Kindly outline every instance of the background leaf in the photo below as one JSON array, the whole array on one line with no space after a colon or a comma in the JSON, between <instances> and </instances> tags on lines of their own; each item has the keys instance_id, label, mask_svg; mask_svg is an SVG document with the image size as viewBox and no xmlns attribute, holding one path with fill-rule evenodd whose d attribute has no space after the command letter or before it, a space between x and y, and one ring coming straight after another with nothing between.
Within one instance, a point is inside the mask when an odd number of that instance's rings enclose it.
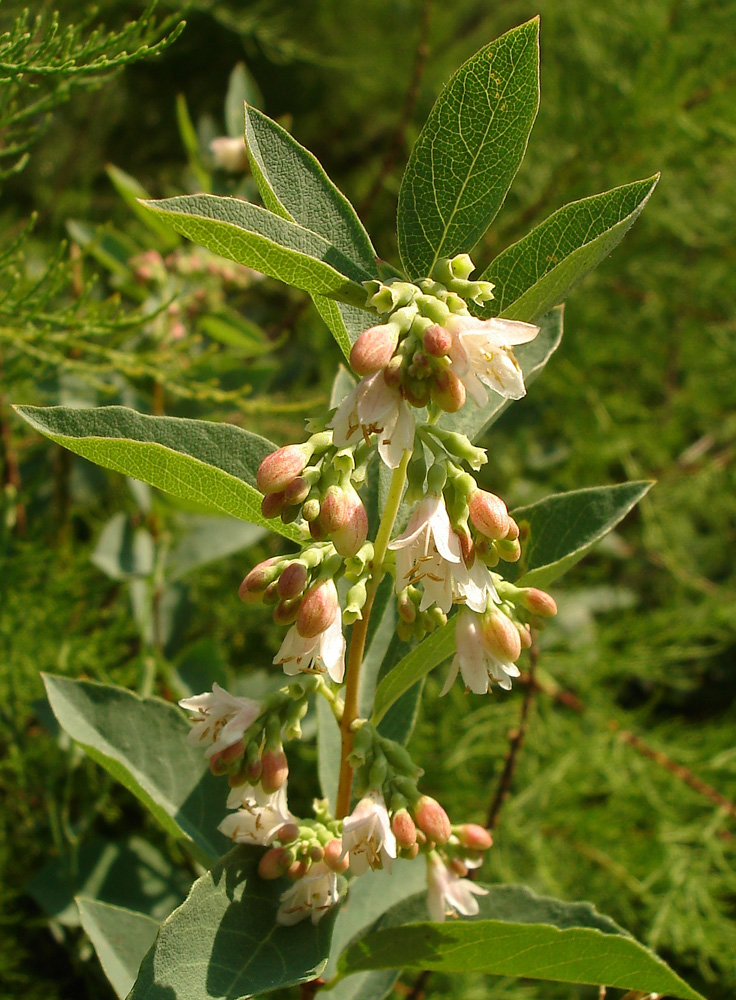
<instances>
[{"instance_id":1,"label":"background leaf","mask_svg":"<svg viewBox=\"0 0 736 1000\"><path fill-rule=\"evenodd\" d=\"M539 104L538 51L538 17L487 44L460 67L440 94L413 149L401 184L397 218L400 258L411 278L428 276L437 259L472 250L498 212L522 160Z\"/></svg>"},{"instance_id":2,"label":"background leaf","mask_svg":"<svg viewBox=\"0 0 736 1000\"><path fill-rule=\"evenodd\" d=\"M481 277L495 283L494 299L481 311L483 316L501 316L527 322L534 322L566 296L568 292L614 250L634 223L649 199L659 179L657 175L651 178L619 187L605 193L582 199L561 208L527 235L495 258Z\"/></svg>"},{"instance_id":3,"label":"background leaf","mask_svg":"<svg viewBox=\"0 0 736 1000\"><path fill-rule=\"evenodd\" d=\"M127 997L135 981L142 961L155 939L160 923L142 913L81 896L76 900L83 928L90 939L104 971L118 997L122 1000Z\"/></svg>"},{"instance_id":4,"label":"background leaf","mask_svg":"<svg viewBox=\"0 0 736 1000\"><path fill-rule=\"evenodd\" d=\"M220 255L311 293L327 295L361 306L365 303L365 291L359 283L372 277L371 273L352 261L323 237L267 210L239 199L210 195L187 195L142 203L168 221L176 232Z\"/></svg>"},{"instance_id":5,"label":"background leaf","mask_svg":"<svg viewBox=\"0 0 736 1000\"><path fill-rule=\"evenodd\" d=\"M536 503L514 510L512 514L519 524L528 525L528 536L522 547L521 563L511 564L508 577L513 578L512 566L516 566L518 585L545 587L576 564L595 543L615 527L652 487L652 481L635 481L617 485L589 488L550 496Z\"/></svg>"},{"instance_id":6,"label":"background leaf","mask_svg":"<svg viewBox=\"0 0 736 1000\"><path fill-rule=\"evenodd\" d=\"M488 896L478 898L480 911L477 917L437 923L402 923L416 920L426 908L426 893L390 910L381 922L382 928L350 946L339 964L342 972L395 967L401 965L452 973L475 972L617 987L671 995L688 1000L704 1000L655 955L587 903L569 903L535 895L525 887L486 885Z\"/></svg>"},{"instance_id":7,"label":"background leaf","mask_svg":"<svg viewBox=\"0 0 736 1000\"><path fill-rule=\"evenodd\" d=\"M303 537L300 529L293 525L284 525L278 519L266 520L259 511L262 497L256 486L256 472L262 459L276 448L270 441L230 424L171 417L149 416L124 407L114 406L89 409L20 406L15 409L36 430L72 451L98 464L141 480L178 497L268 528L294 540Z\"/></svg>"},{"instance_id":8,"label":"background leaf","mask_svg":"<svg viewBox=\"0 0 736 1000\"><path fill-rule=\"evenodd\" d=\"M257 876L258 860L262 851L237 846L212 869L195 882L188 898L162 925L154 946L145 959L129 1000L235 1000L311 980L320 974L326 964L337 907L329 910L315 927L308 919L288 928L275 923L280 895L291 883L284 879L268 881Z\"/></svg>"},{"instance_id":9,"label":"background leaf","mask_svg":"<svg viewBox=\"0 0 736 1000\"><path fill-rule=\"evenodd\" d=\"M372 719L374 725L381 721L390 707L407 691L433 669L454 655L456 617L452 617L445 626L437 630L421 642L401 659L385 676L376 690Z\"/></svg>"},{"instance_id":10,"label":"background leaf","mask_svg":"<svg viewBox=\"0 0 736 1000\"><path fill-rule=\"evenodd\" d=\"M185 742L189 727L183 712L175 706L156 698L142 698L119 687L87 681L77 681L45 674L44 682L51 707L62 728L99 764L144 803L168 833L177 838L186 837L197 847L199 855L207 859L218 858L228 842L216 827L226 813L223 784L206 769L202 750Z\"/></svg>"}]
</instances>

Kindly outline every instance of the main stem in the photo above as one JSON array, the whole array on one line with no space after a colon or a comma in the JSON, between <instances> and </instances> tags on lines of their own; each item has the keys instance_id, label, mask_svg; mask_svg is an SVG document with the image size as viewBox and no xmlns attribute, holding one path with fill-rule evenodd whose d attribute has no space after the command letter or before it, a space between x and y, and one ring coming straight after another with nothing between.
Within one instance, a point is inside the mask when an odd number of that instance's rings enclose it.
<instances>
[{"instance_id":1,"label":"main stem","mask_svg":"<svg viewBox=\"0 0 736 1000\"><path fill-rule=\"evenodd\" d=\"M393 472L385 507L374 544L374 554L370 580L366 590L366 599L361 618L353 626L346 669L346 684L344 696L344 708L340 724L342 738L340 774L335 817L342 818L349 813L353 778L353 769L348 759L352 751L353 741L352 724L358 716L358 702L360 671L362 666L371 611L376 593L384 574L384 561L401 500L406 479L406 471L412 453L407 449L402 457L400 464Z\"/></svg>"}]
</instances>

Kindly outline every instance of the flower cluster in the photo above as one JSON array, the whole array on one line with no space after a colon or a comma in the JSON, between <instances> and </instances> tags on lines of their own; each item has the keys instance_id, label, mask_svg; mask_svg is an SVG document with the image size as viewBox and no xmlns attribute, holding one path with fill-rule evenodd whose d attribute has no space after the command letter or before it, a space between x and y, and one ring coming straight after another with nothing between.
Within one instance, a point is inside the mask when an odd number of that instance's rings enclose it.
<instances>
[{"instance_id":1,"label":"flower cluster","mask_svg":"<svg viewBox=\"0 0 736 1000\"><path fill-rule=\"evenodd\" d=\"M263 561L247 574L239 590L243 601L271 606L274 622L288 628L274 660L293 681L261 703L234 697L220 688L180 703L194 715L190 740L205 747L212 772L229 776L228 814L218 829L235 842L266 847L258 867L263 879L287 878L292 883L282 892L278 921L288 925L309 917L315 924L339 899L341 873L357 877L377 868L390 871L395 860L426 857L430 918L476 914L483 889L466 878L492 844L489 832L472 824L453 825L440 804L417 787L422 773L403 746L381 735L369 721L357 718L357 676L372 602L385 571L393 575L400 639L417 640L447 621L455 606L456 652L444 691L461 675L467 690L483 695L494 685L508 690L519 671L516 662L532 641L530 624L557 612L552 597L534 588L519 588L504 579L498 565L521 559L523 531L499 496L480 488L474 475L487 460L485 452L440 419L471 401L482 407L490 390L512 400L524 395L523 374L512 349L536 337L538 327L507 320L474 318L467 304L482 307L493 297L490 282L469 280L474 266L466 254L438 262L430 277L415 284L405 281L367 282L367 309L378 313L381 322L363 331L353 346L349 361L360 379L333 412L311 422L309 439L277 449L263 460L256 475L264 516L294 525L299 551ZM299 736L299 722L312 692L326 696L342 728L342 772L349 774L337 818L315 802L315 819L299 819L287 804L288 765L282 741ZM368 541L368 514L360 494L375 447L382 462L395 472L376 541ZM347 675L344 627L361 623ZM402 531L393 532L403 490L409 513ZM347 679L344 702L335 687ZM358 800L350 812L350 789Z\"/></svg>"}]
</instances>

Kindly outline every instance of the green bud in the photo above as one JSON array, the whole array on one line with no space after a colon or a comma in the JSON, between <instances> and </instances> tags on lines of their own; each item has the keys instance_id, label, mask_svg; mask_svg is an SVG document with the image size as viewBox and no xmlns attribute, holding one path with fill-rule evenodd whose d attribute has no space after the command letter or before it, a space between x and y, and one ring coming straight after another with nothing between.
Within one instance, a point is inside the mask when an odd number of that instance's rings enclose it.
<instances>
[{"instance_id":1,"label":"green bud","mask_svg":"<svg viewBox=\"0 0 736 1000\"><path fill-rule=\"evenodd\" d=\"M421 295L417 297L416 302L421 315L429 319L434 323L441 325L446 321L449 315L449 310L445 303L433 296L429 295Z\"/></svg>"},{"instance_id":2,"label":"green bud","mask_svg":"<svg viewBox=\"0 0 736 1000\"><path fill-rule=\"evenodd\" d=\"M439 496L443 490L447 477L447 467L445 463L438 462L434 462L427 475L427 491L429 495Z\"/></svg>"}]
</instances>

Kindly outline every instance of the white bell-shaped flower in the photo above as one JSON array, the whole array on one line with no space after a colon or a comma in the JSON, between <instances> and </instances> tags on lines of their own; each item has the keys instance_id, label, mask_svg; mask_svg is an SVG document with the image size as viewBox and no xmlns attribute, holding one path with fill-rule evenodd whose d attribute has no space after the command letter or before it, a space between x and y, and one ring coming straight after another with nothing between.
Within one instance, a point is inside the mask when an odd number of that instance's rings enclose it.
<instances>
[{"instance_id":1,"label":"white bell-shaped flower","mask_svg":"<svg viewBox=\"0 0 736 1000\"><path fill-rule=\"evenodd\" d=\"M333 681L341 683L344 675L346 645L342 630L342 615L339 607L336 616L328 628L313 637L304 637L300 635L295 624L290 628L273 662L282 665L285 673L290 676L303 672L322 673L327 672Z\"/></svg>"},{"instance_id":2,"label":"white bell-shaped flower","mask_svg":"<svg viewBox=\"0 0 736 1000\"><path fill-rule=\"evenodd\" d=\"M287 805L286 784L282 785L277 791L269 794L264 791L261 785L254 786L247 784L232 788L227 800L228 808L237 810L225 818L218 826L218 830L234 842L262 846L269 846L283 825L298 822L290 812Z\"/></svg>"},{"instance_id":3,"label":"white bell-shaped flower","mask_svg":"<svg viewBox=\"0 0 736 1000\"><path fill-rule=\"evenodd\" d=\"M483 634L480 616L468 610L459 612L456 629L456 653L446 682L441 694L447 693L460 672L466 687L476 694L484 694L488 692L490 684L494 682L507 691L512 687L511 679L520 676L520 671L514 662L501 660L490 652L483 640Z\"/></svg>"},{"instance_id":4,"label":"white bell-shaped flower","mask_svg":"<svg viewBox=\"0 0 736 1000\"><path fill-rule=\"evenodd\" d=\"M379 789L371 789L358 803L350 816L346 817L343 822L342 843L342 858L348 853L351 873L362 876L369 868L376 870L385 868L390 872L393 859L397 857L397 846L383 796Z\"/></svg>"},{"instance_id":5,"label":"white bell-shaped flower","mask_svg":"<svg viewBox=\"0 0 736 1000\"><path fill-rule=\"evenodd\" d=\"M457 915L472 916L479 912L479 905L476 896L488 894L487 890L464 878L460 878L446 866L436 853L432 851L427 858L428 908L430 919L437 922L444 922L448 915L453 916Z\"/></svg>"},{"instance_id":6,"label":"white bell-shaped flower","mask_svg":"<svg viewBox=\"0 0 736 1000\"><path fill-rule=\"evenodd\" d=\"M396 551L396 590L399 594L408 586L421 582L424 594L419 608L422 612L435 603L446 614L452 605L454 574L460 572L464 576L467 572L462 561L459 539L452 529L443 497L431 495L426 497L417 505L404 532L389 544L389 548Z\"/></svg>"},{"instance_id":7,"label":"white bell-shaped flower","mask_svg":"<svg viewBox=\"0 0 736 1000\"><path fill-rule=\"evenodd\" d=\"M467 392L480 407L488 402L487 386L505 398L518 399L526 394L522 371L513 353L513 347L533 340L539 332L539 327L527 323L497 318L483 320L468 316L455 315L446 320L446 327L452 338L449 354L452 364L452 370L463 383Z\"/></svg>"},{"instance_id":8,"label":"white bell-shaped flower","mask_svg":"<svg viewBox=\"0 0 736 1000\"><path fill-rule=\"evenodd\" d=\"M378 437L378 450L382 460L391 469L397 468L405 451L413 449L415 422L410 409L397 387L387 385L382 370L361 380L353 391L343 399L329 425L333 430L333 442L339 448L355 445L362 434L367 436L375 432Z\"/></svg>"},{"instance_id":9,"label":"white bell-shaped flower","mask_svg":"<svg viewBox=\"0 0 736 1000\"><path fill-rule=\"evenodd\" d=\"M317 924L329 909L338 902L338 887L336 874L323 862L318 862L312 866L307 874L293 883L281 896L276 918L278 924L290 926L310 917L312 924Z\"/></svg>"},{"instance_id":10,"label":"white bell-shaped flower","mask_svg":"<svg viewBox=\"0 0 736 1000\"><path fill-rule=\"evenodd\" d=\"M210 745L204 755L209 758L235 744L242 738L244 733L261 714L262 708L260 703L251 699L232 695L215 682L211 691L178 701L181 707L192 713L193 726L187 735L187 742L193 745Z\"/></svg>"}]
</instances>

